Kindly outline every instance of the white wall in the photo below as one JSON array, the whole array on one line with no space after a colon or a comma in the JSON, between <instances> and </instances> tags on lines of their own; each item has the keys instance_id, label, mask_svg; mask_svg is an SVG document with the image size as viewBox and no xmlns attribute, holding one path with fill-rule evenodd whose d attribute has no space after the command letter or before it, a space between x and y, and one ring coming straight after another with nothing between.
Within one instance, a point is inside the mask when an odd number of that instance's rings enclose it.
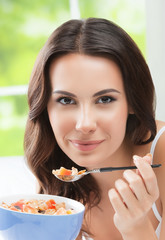
<instances>
[{"instance_id":1,"label":"white wall","mask_svg":"<svg viewBox=\"0 0 165 240\"><path fill-rule=\"evenodd\" d=\"M155 85L157 98L157 106L156 115L157 119L165 121L165 0L145 0L146 2L146 15L147 43L147 61L150 68L153 79Z\"/></svg>"},{"instance_id":2,"label":"white wall","mask_svg":"<svg viewBox=\"0 0 165 240\"><path fill-rule=\"evenodd\" d=\"M23 157L24 156L17 156L13 157L0 157L0 197L2 197L9 194L29 194L36 193L36 180L35 178L27 166Z\"/></svg>"}]
</instances>

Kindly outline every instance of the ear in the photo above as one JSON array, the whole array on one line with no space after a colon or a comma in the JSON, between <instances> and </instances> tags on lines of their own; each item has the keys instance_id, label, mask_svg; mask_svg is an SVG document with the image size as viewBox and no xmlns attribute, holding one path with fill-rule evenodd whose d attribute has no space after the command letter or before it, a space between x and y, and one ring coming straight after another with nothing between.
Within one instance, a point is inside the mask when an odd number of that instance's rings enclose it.
<instances>
[{"instance_id":1,"label":"ear","mask_svg":"<svg viewBox=\"0 0 165 240\"><path fill-rule=\"evenodd\" d=\"M129 106L128 109L128 114L134 114L134 112L131 106Z\"/></svg>"}]
</instances>

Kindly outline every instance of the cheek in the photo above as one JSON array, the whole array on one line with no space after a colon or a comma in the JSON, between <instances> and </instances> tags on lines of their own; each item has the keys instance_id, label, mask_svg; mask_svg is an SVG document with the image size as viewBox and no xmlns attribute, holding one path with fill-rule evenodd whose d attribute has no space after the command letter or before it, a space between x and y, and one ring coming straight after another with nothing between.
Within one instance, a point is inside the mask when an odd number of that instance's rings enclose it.
<instances>
[{"instance_id":1,"label":"cheek","mask_svg":"<svg viewBox=\"0 0 165 240\"><path fill-rule=\"evenodd\" d=\"M60 139L64 139L68 132L69 133L73 128L74 124L72 119L68 114L66 118L66 114L60 113L58 113L54 111L49 111L48 114L50 123L54 133L55 137L58 143L59 141L60 143Z\"/></svg>"},{"instance_id":2,"label":"cheek","mask_svg":"<svg viewBox=\"0 0 165 240\"><path fill-rule=\"evenodd\" d=\"M119 107L116 111L112 111L108 114L102 115L102 127L110 134L111 138L118 140L122 140L125 136L126 129L126 125L128 116L128 110L127 105L120 108Z\"/></svg>"}]
</instances>

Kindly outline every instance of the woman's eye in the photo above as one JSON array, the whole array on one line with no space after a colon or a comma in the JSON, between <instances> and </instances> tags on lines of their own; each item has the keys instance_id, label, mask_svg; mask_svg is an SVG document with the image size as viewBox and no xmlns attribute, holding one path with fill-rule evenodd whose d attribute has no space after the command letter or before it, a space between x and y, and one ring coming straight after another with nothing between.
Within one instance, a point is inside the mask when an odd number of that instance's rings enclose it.
<instances>
[{"instance_id":1,"label":"woman's eye","mask_svg":"<svg viewBox=\"0 0 165 240\"><path fill-rule=\"evenodd\" d=\"M112 102L114 99L114 98L107 96L102 96L104 97L99 98L97 102L98 103L103 103L104 104Z\"/></svg>"},{"instance_id":2,"label":"woman's eye","mask_svg":"<svg viewBox=\"0 0 165 240\"><path fill-rule=\"evenodd\" d=\"M75 101L72 99L67 97L63 97L59 99L58 98L58 102L59 102L64 105L75 104Z\"/></svg>"}]
</instances>

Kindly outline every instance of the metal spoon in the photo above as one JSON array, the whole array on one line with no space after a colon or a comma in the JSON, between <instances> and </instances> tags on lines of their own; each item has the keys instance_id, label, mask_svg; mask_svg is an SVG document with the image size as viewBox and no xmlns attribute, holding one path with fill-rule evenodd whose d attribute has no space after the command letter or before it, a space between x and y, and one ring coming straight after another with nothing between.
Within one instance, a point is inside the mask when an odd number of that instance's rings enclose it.
<instances>
[{"instance_id":1,"label":"metal spoon","mask_svg":"<svg viewBox=\"0 0 165 240\"><path fill-rule=\"evenodd\" d=\"M137 167L135 166L127 166L125 167L112 167L100 168L87 171L84 172L84 173L77 175L58 175L53 173L53 170L52 172L55 177L62 181L67 182L72 182L76 181L80 179L86 175L92 173L108 172L120 170L133 169L137 169ZM156 168L161 166L161 164L154 164L156 165L151 165L152 168Z\"/></svg>"}]
</instances>

